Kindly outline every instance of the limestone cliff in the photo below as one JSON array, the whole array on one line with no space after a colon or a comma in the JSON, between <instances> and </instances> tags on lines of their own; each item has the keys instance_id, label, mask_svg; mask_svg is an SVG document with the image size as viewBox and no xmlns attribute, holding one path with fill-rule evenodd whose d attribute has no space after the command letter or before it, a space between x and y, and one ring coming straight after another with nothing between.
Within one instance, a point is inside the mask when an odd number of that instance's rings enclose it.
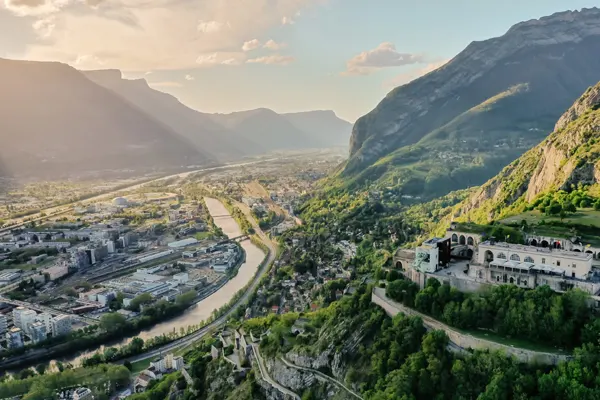
<instances>
[{"instance_id":1,"label":"limestone cliff","mask_svg":"<svg viewBox=\"0 0 600 400\"><path fill-rule=\"evenodd\" d=\"M495 177L486 183L459 207L459 214L466 215L480 223L503 214L507 208L519 202L529 203L542 193L552 190L568 190L573 184L594 184L600 182L600 83L586 91L564 114L557 123L554 131L541 143L505 168Z\"/></svg>"}]
</instances>

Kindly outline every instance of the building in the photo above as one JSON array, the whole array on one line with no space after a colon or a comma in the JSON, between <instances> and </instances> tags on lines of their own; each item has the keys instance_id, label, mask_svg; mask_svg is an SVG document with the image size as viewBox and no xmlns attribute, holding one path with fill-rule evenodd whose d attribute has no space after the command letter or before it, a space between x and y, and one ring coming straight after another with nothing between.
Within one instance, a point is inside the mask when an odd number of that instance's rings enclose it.
<instances>
[{"instance_id":1,"label":"building","mask_svg":"<svg viewBox=\"0 0 600 400\"><path fill-rule=\"evenodd\" d=\"M560 270L564 276L581 279L586 279L590 277L592 270L593 255L589 253L575 252L558 249L506 243L498 242L491 240L479 244L478 248L477 263L480 265L489 265L492 261L500 262L512 261L517 263L521 262L544 267L554 267L544 269Z\"/></svg>"},{"instance_id":2,"label":"building","mask_svg":"<svg viewBox=\"0 0 600 400\"><path fill-rule=\"evenodd\" d=\"M44 273L48 274L48 276L50 281L54 281L63 277L67 275L68 273L68 267L65 265L56 265L51 267L44 270Z\"/></svg>"},{"instance_id":3,"label":"building","mask_svg":"<svg viewBox=\"0 0 600 400\"><path fill-rule=\"evenodd\" d=\"M29 334L33 343L36 344L41 342L47 339L47 332L45 324L41 322L37 321L30 325L29 330Z\"/></svg>"},{"instance_id":4,"label":"building","mask_svg":"<svg viewBox=\"0 0 600 400\"><path fill-rule=\"evenodd\" d=\"M158 358L150 363L150 367L154 367L154 370L162 374L172 371L178 371L184 368L184 362L183 357L179 356L174 356L171 352L162 358Z\"/></svg>"},{"instance_id":5,"label":"building","mask_svg":"<svg viewBox=\"0 0 600 400\"><path fill-rule=\"evenodd\" d=\"M27 309L23 307L17 307L13 312L13 322L14 326L21 329L25 333L29 334L29 326L36 321L37 313L33 310Z\"/></svg>"},{"instance_id":6,"label":"building","mask_svg":"<svg viewBox=\"0 0 600 400\"><path fill-rule=\"evenodd\" d=\"M105 290L97 294L97 301L104 307L108 305L112 300L116 298L116 293L113 291Z\"/></svg>"},{"instance_id":7,"label":"building","mask_svg":"<svg viewBox=\"0 0 600 400\"><path fill-rule=\"evenodd\" d=\"M6 335L7 348L10 349L14 349L18 348L23 347L23 340L22 331L20 328L14 327L7 332Z\"/></svg>"},{"instance_id":8,"label":"building","mask_svg":"<svg viewBox=\"0 0 600 400\"><path fill-rule=\"evenodd\" d=\"M75 400L90 400L94 399L94 397L92 392L89 388L83 387L82 387L75 389L75 390L72 395L72 399Z\"/></svg>"},{"instance_id":9,"label":"building","mask_svg":"<svg viewBox=\"0 0 600 400\"><path fill-rule=\"evenodd\" d=\"M52 322L51 324L52 318L53 318L51 314L47 313L41 313L37 315L36 321L38 321L44 324L46 328L46 333L51 335L52 331Z\"/></svg>"},{"instance_id":10,"label":"building","mask_svg":"<svg viewBox=\"0 0 600 400\"><path fill-rule=\"evenodd\" d=\"M450 239L434 238L426 241L420 246L415 249L415 257L413 265L414 269L424 272L436 272L440 266L446 266L450 261L451 252Z\"/></svg>"},{"instance_id":11,"label":"building","mask_svg":"<svg viewBox=\"0 0 600 400\"><path fill-rule=\"evenodd\" d=\"M51 319L52 332L54 337L66 335L70 333L72 328L71 317L68 315L61 315Z\"/></svg>"},{"instance_id":12,"label":"building","mask_svg":"<svg viewBox=\"0 0 600 400\"><path fill-rule=\"evenodd\" d=\"M168 247L173 248L181 248L197 244L200 242L197 239L193 238L187 238L182 240L181 240L169 243L168 242Z\"/></svg>"},{"instance_id":13,"label":"building","mask_svg":"<svg viewBox=\"0 0 600 400\"><path fill-rule=\"evenodd\" d=\"M6 333L8 327L7 316L3 314L0 314L0 335L2 335Z\"/></svg>"},{"instance_id":14,"label":"building","mask_svg":"<svg viewBox=\"0 0 600 400\"><path fill-rule=\"evenodd\" d=\"M182 273L174 274L173 279L181 284L184 284L188 282L189 280L189 274L184 272Z\"/></svg>"}]
</instances>

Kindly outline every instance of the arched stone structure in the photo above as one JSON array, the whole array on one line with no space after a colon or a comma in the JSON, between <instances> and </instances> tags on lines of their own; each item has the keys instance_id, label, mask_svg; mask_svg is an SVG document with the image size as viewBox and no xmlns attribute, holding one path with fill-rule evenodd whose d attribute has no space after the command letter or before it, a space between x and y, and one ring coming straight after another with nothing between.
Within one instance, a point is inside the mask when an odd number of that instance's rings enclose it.
<instances>
[{"instance_id":1,"label":"arched stone structure","mask_svg":"<svg viewBox=\"0 0 600 400\"><path fill-rule=\"evenodd\" d=\"M529 243L529 245L534 246L536 246L537 248L538 243L536 239L532 239Z\"/></svg>"},{"instance_id":2,"label":"arched stone structure","mask_svg":"<svg viewBox=\"0 0 600 400\"><path fill-rule=\"evenodd\" d=\"M464 245L466 244L466 239L464 235L460 235L459 240L459 244Z\"/></svg>"},{"instance_id":3,"label":"arched stone structure","mask_svg":"<svg viewBox=\"0 0 600 400\"><path fill-rule=\"evenodd\" d=\"M494 260L494 256L492 252L489 250L487 250L484 255L484 259L486 262L490 262Z\"/></svg>"},{"instance_id":4,"label":"arched stone structure","mask_svg":"<svg viewBox=\"0 0 600 400\"><path fill-rule=\"evenodd\" d=\"M510 256L510 260L513 261L520 261L520 256L517 254L513 254Z\"/></svg>"},{"instance_id":5,"label":"arched stone structure","mask_svg":"<svg viewBox=\"0 0 600 400\"><path fill-rule=\"evenodd\" d=\"M403 265L401 261L396 261L396 268L402 270L404 270Z\"/></svg>"},{"instance_id":6,"label":"arched stone structure","mask_svg":"<svg viewBox=\"0 0 600 400\"><path fill-rule=\"evenodd\" d=\"M473 237L469 236L467 239L467 245L472 246L474 245L474 241Z\"/></svg>"},{"instance_id":7,"label":"arched stone structure","mask_svg":"<svg viewBox=\"0 0 600 400\"><path fill-rule=\"evenodd\" d=\"M452 234L451 238L451 242L453 243L457 243L458 241L458 236L455 232L454 234Z\"/></svg>"},{"instance_id":8,"label":"arched stone structure","mask_svg":"<svg viewBox=\"0 0 600 400\"><path fill-rule=\"evenodd\" d=\"M542 240L541 245L541 247L545 248L549 247L549 245L548 241L544 240Z\"/></svg>"}]
</instances>

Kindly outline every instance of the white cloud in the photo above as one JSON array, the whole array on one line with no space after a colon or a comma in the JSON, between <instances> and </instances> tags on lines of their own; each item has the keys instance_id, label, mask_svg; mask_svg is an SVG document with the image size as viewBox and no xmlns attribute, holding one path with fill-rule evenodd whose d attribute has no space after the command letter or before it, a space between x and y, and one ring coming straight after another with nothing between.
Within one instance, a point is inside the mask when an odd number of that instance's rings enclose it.
<instances>
[{"instance_id":1,"label":"white cloud","mask_svg":"<svg viewBox=\"0 0 600 400\"><path fill-rule=\"evenodd\" d=\"M45 39L51 36L53 32L56 27L56 17L52 15L36 20L32 25L33 28L38 37L42 39Z\"/></svg>"},{"instance_id":2,"label":"white cloud","mask_svg":"<svg viewBox=\"0 0 600 400\"><path fill-rule=\"evenodd\" d=\"M290 17L284 16L283 18L282 16L281 24L284 25L291 25L295 24L295 21Z\"/></svg>"},{"instance_id":3,"label":"white cloud","mask_svg":"<svg viewBox=\"0 0 600 400\"><path fill-rule=\"evenodd\" d=\"M229 65L229 66L242 64L246 59L246 54L239 52L214 52L216 53L204 54L200 55L196 60L196 64L205 67L210 67L220 65Z\"/></svg>"},{"instance_id":4,"label":"white cloud","mask_svg":"<svg viewBox=\"0 0 600 400\"><path fill-rule=\"evenodd\" d=\"M271 39L266 42L263 47L274 51L287 47L287 44L283 43L278 43Z\"/></svg>"},{"instance_id":5,"label":"white cloud","mask_svg":"<svg viewBox=\"0 0 600 400\"><path fill-rule=\"evenodd\" d=\"M216 33L220 31L226 24L223 23L218 21L204 21L200 20L197 28L199 32L208 33Z\"/></svg>"},{"instance_id":6,"label":"white cloud","mask_svg":"<svg viewBox=\"0 0 600 400\"><path fill-rule=\"evenodd\" d=\"M105 63L105 68L116 68L127 71L143 71L193 68L197 65L196 61L207 55L240 52L239 46L250 38L262 37L285 20L287 24L297 12L322 3L326 0L206 0L192 1L170 0L46 0L0 0L0 7L5 8L16 16L30 15L55 17L54 23L39 22L33 39L28 42L23 58L42 61L60 61L74 64L80 55L96 56ZM234 65L243 63L247 60L235 54L219 60L218 65Z\"/></svg>"},{"instance_id":7,"label":"white cloud","mask_svg":"<svg viewBox=\"0 0 600 400\"><path fill-rule=\"evenodd\" d=\"M347 63L347 68L343 75L366 75L382 68L403 66L413 64L422 63L425 58L421 55L398 52L394 44L389 42L384 42L372 50L362 52L351 59Z\"/></svg>"},{"instance_id":8,"label":"white cloud","mask_svg":"<svg viewBox=\"0 0 600 400\"><path fill-rule=\"evenodd\" d=\"M91 54L85 54L83 55L79 55L75 60L73 64L76 68L85 70L90 69L102 68L106 65L105 61L95 55Z\"/></svg>"},{"instance_id":9,"label":"white cloud","mask_svg":"<svg viewBox=\"0 0 600 400\"><path fill-rule=\"evenodd\" d=\"M192 75L188 74L186 75L185 76L185 80L190 81L194 81L195 79Z\"/></svg>"},{"instance_id":10,"label":"white cloud","mask_svg":"<svg viewBox=\"0 0 600 400\"><path fill-rule=\"evenodd\" d=\"M245 62L250 63L256 63L274 65L287 65L293 62L294 58L291 56L275 55L267 56L250 59Z\"/></svg>"},{"instance_id":11,"label":"white cloud","mask_svg":"<svg viewBox=\"0 0 600 400\"><path fill-rule=\"evenodd\" d=\"M430 63L421 68L411 70L401 74L385 82L384 83L384 88L394 88L408 83L437 69L441 67L446 64L450 60L446 59Z\"/></svg>"},{"instance_id":12,"label":"white cloud","mask_svg":"<svg viewBox=\"0 0 600 400\"><path fill-rule=\"evenodd\" d=\"M255 39L248 41L244 42L243 47L242 45L242 50L245 52L251 51L256 49L260 47L261 46L261 42L257 39Z\"/></svg>"}]
</instances>

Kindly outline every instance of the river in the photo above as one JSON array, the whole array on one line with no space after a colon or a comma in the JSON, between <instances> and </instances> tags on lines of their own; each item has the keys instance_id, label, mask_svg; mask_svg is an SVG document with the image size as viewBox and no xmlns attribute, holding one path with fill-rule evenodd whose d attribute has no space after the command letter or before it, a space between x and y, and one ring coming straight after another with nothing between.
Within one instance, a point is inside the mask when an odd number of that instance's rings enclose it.
<instances>
[{"instance_id":1,"label":"river","mask_svg":"<svg viewBox=\"0 0 600 400\"><path fill-rule=\"evenodd\" d=\"M210 317L213 311L229 303L233 296L250 282L257 272L260 264L265 257L265 253L248 239L240 243L246 253L246 260L240 267L236 276L230 280L219 290L185 311L182 315L156 325L150 329L140 333L138 337L146 339L176 330L200 323ZM243 233L237 223L226 208L219 200L206 197L205 202L209 212L213 218L216 225L230 238L241 236ZM60 360L77 365L82 358L88 357L99 349L95 349L84 353L80 353L77 357ZM112 346L122 345L130 341L133 337L129 337L118 343L112 344Z\"/></svg>"}]
</instances>

